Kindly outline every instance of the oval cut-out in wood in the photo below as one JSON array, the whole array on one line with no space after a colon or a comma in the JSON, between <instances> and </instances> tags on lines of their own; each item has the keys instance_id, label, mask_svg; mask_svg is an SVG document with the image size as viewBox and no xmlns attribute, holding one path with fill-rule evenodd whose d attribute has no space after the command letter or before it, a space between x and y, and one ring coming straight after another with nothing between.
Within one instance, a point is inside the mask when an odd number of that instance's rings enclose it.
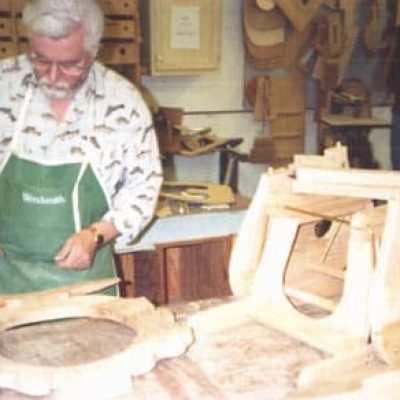
<instances>
[{"instance_id":1,"label":"oval cut-out in wood","mask_svg":"<svg viewBox=\"0 0 400 400\"><path fill-rule=\"evenodd\" d=\"M126 326L135 332L129 345L121 351L103 359L67 366L46 366L28 365L0 355L0 387L13 390L33 396L42 396L56 393L57 399L78 398L107 398L128 393L132 391L132 377L144 374L151 370L159 359L180 356L193 341L192 330L185 324L175 322L173 314L165 308L155 308L146 298L136 298L128 299L102 295L89 295L60 298L56 296L38 297L38 301L30 304L25 302L16 302L0 309L0 332L21 325L66 318L84 317L105 319L117 322Z\"/></svg>"}]
</instances>

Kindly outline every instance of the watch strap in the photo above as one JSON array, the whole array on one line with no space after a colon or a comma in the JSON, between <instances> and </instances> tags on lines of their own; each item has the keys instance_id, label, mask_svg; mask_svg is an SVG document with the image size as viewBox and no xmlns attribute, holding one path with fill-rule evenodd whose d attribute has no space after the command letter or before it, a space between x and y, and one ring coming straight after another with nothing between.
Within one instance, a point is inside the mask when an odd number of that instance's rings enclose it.
<instances>
[{"instance_id":1,"label":"watch strap","mask_svg":"<svg viewBox=\"0 0 400 400\"><path fill-rule=\"evenodd\" d=\"M93 225L90 226L85 229L89 230L92 233L94 242L96 243L96 247L99 247L103 245L105 240L104 239L104 235Z\"/></svg>"}]
</instances>

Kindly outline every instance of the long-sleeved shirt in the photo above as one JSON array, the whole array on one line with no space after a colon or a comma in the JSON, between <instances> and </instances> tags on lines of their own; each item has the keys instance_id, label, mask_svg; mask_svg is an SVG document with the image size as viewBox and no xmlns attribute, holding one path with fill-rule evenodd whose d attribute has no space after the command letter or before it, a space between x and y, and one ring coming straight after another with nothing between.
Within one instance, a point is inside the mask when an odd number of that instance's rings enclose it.
<instances>
[{"instance_id":1,"label":"long-sleeved shirt","mask_svg":"<svg viewBox=\"0 0 400 400\"><path fill-rule=\"evenodd\" d=\"M162 181L162 172L157 141L150 112L136 87L130 82L113 71L96 62L92 65L85 82L75 95L62 121L56 119L48 99L37 85L36 77L29 62L25 56L0 61L0 166L9 150L25 96L29 87L33 87L33 94L27 109L20 136L20 144L24 155L33 159L43 159L50 163L55 163L69 156L90 160L102 182L103 186L111 201L111 208L102 219L112 222L121 234L117 239L117 244L123 246L132 242L143 229L152 219Z\"/></svg>"}]
</instances>

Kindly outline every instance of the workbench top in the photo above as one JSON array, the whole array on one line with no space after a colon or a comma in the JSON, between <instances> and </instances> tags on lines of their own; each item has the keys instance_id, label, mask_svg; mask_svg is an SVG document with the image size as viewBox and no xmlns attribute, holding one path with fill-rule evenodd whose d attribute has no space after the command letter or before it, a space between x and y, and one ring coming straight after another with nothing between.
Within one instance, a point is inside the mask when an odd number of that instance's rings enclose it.
<instances>
[{"instance_id":1,"label":"workbench top","mask_svg":"<svg viewBox=\"0 0 400 400\"><path fill-rule=\"evenodd\" d=\"M247 209L235 209L230 210L216 211L208 213L200 213L177 215L155 219L136 242L131 245L115 247L115 253L120 254L143 250L152 250L156 244L163 243L163 244L177 242L196 240L213 237L221 237L238 233L243 219Z\"/></svg>"},{"instance_id":2,"label":"workbench top","mask_svg":"<svg viewBox=\"0 0 400 400\"><path fill-rule=\"evenodd\" d=\"M271 400L286 399L295 392L297 375L303 367L318 361L324 357L321 352L281 333L268 328L256 322L248 322L231 329L223 329L217 333L200 335L186 353L177 358L160 360L152 371L143 376L134 378L132 394L117 397L118 400L126 400L131 398L184 400L199 399L266 399ZM63 365L75 362L83 362L83 357L88 356L90 352L101 356L107 353L120 350L129 337L126 327L116 325L112 321L80 319L25 327L12 331L7 331L0 335L0 352L20 361L50 365ZM184 320L186 316L200 309L199 303L193 302L174 307L174 312L179 320ZM39 400L52 400L56 397L31 397L8 390L0 390L0 400L11 400L31 399ZM211 305L213 301L203 301L202 304ZM67 332L69 339L68 344L64 342ZM226 300L216 299L215 304ZM61 323L62 329L56 328ZM71 340L73 333L75 338Z\"/></svg>"}]
</instances>

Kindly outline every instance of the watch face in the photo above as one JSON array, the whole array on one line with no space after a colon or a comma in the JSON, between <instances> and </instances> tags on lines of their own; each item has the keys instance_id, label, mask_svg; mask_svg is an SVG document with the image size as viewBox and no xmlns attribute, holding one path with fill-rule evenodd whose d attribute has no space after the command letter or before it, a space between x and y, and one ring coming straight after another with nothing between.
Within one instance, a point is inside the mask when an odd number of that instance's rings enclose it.
<instances>
[{"instance_id":1,"label":"watch face","mask_svg":"<svg viewBox=\"0 0 400 400\"><path fill-rule=\"evenodd\" d=\"M96 242L98 247L102 246L104 242L104 236L102 234L98 234L96 238Z\"/></svg>"},{"instance_id":2,"label":"watch face","mask_svg":"<svg viewBox=\"0 0 400 400\"><path fill-rule=\"evenodd\" d=\"M99 233L96 227L95 226L91 226L87 228L93 235L94 242L95 242L97 247L99 247L103 245L105 241L104 236L103 234Z\"/></svg>"}]
</instances>

